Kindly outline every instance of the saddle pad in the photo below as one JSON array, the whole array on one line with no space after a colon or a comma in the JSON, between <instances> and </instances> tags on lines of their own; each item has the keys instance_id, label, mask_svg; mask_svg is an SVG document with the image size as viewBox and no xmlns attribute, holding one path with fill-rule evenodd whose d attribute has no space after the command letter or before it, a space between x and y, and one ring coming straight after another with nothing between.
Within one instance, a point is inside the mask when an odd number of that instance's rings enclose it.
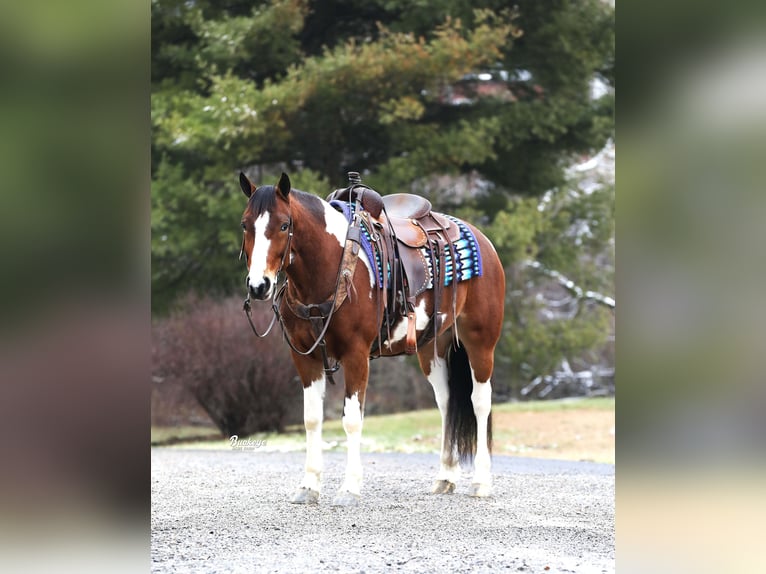
<instances>
[{"instance_id":1,"label":"saddle pad","mask_svg":"<svg viewBox=\"0 0 766 574\"><path fill-rule=\"evenodd\" d=\"M482 264L481 253L476 239L470 228L462 221L450 215L444 215L458 226L460 230L460 238L453 245L456 261L451 261L449 246L445 246L445 250L439 257L445 257L446 267L443 286L448 286L456 275L458 282L482 275ZM428 266L429 278L434 276L430 256L431 250L427 247L421 248ZM432 280L428 282L427 289L433 288Z\"/></svg>"},{"instance_id":2,"label":"saddle pad","mask_svg":"<svg viewBox=\"0 0 766 574\"><path fill-rule=\"evenodd\" d=\"M451 262L449 246L445 246L445 252L440 256L446 259L446 270L443 284L448 286L456 275L458 282L482 275L482 262L481 255L477 241L472 231L464 222L450 215L444 215L458 226L460 230L460 238L453 244L456 258L456 262ZM369 261L375 263L376 270L375 277L377 286L383 284L383 265L377 253L373 252L369 230L362 224L361 245ZM350 223L353 216L354 205L342 201L333 200L329 204L344 215ZM425 246L420 248L428 265L429 277L433 277L433 270L431 266L430 249ZM432 281L425 287L429 289L433 287ZM386 269L386 272L390 275L390 270Z\"/></svg>"}]
</instances>

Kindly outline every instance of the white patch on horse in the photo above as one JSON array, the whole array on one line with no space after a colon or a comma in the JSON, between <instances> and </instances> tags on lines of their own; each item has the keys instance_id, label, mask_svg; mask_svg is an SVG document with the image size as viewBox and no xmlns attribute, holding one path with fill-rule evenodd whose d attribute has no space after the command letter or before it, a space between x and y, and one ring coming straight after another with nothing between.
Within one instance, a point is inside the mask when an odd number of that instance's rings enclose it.
<instances>
[{"instance_id":1,"label":"white patch on horse","mask_svg":"<svg viewBox=\"0 0 766 574\"><path fill-rule=\"evenodd\" d=\"M440 456L440 469L435 480L447 480L455 485L460 475L460 468L457 463L449 464L451 452L446 448L446 422L447 408L449 395L447 365L446 361L436 356L431 363L430 372L427 378L434 390L435 399L441 416L442 424L442 428Z\"/></svg>"},{"instance_id":2,"label":"white patch on horse","mask_svg":"<svg viewBox=\"0 0 766 574\"><path fill-rule=\"evenodd\" d=\"M371 264L364 250L360 250L359 257L367 267L370 281L370 286L371 288L369 292L369 299L372 299L372 292L375 285L375 273Z\"/></svg>"},{"instance_id":3,"label":"white patch on horse","mask_svg":"<svg viewBox=\"0 0 766 574\"><path fill-rule=\"evenodd\" d=\"M350 492L359 495L361 491L362 477L363 473L362 469L360 452L361 448L362 420L361 406L358 397L358 393L354 393L351 397L347 397L344 402L344 413L342 421L347 437L348 458L345 478L340 490Z\"/></svg>"},{"instance_id":4,"label":"white patch on horse","mask_svg":"<svg viewBox=\"0 0 766 574\"><path fill-rule=\"evenodd\" d=\"M312 382L310 386L304 388L304 424L306 432L306 455L305 474L301 486L319 492L321 484L321 475L323 466L322 457L322 437L323 403L326 384L324 375L319 379Z\"/></svg>"},{"instance_id":5,"label":"white patch on horse","mask_svg":"<svg viewBox=\"0 0 766 574\"><path fill-rule=\"evenodd\" d=\"M324 208L326 229L328 234L335 236L340 246L343 247L344 245L348 227L348 223L343 215L332 207L329 203L323 201L322 203Z\"/></svg>"},{"instance_id":6,"label":"white patch on horse","mask_svg":"<svg viewBox=\"0 0 766 574\"><path fill-rule=\"evenodd\" d=\"M491 462L487 439L487 423L491 408L492 387L489 378L486 382L478 381L471 366L471 372L473 383L471 398L477 422L477 444L474 462L474 473L472 483L483 486L487 491L492 484L491 469Z\"/></svg>"},{"instance_id":7,"label":"white patch on horse","mask_svg":"<svg viewBox=\"0 0 766 574\"><path fill-rule=\"evenodd\" d=\"M267 272L267 257L270 247L271 241L265 237L265 231L268 225L270 217L270 212L264 212L255 220L254 225L255 239L254 237L253 247L250 258L251 263L248 277L248 281L250 285L256 288L260 285Z\"/></svg>"},{"instance_id":8,"label":"white patch on horse","mask_svg":"<svg viewBox=\"0 0 766 574\"><path fill-rule=\"evenodd\" d=\"M327 233L335 236L338 241L340 246L344 247L349 224L344 215L331 206L329 203L322 201L325 212L325 221ZM370 279L370 285L372 289L375 285L375 278L373 269L367 256L364 250L360 250L359 257L367 267ZM372 292L371 290L368 297L372 298Z\"/></svg>"},{"instance_id":9,"label":"white patch on horse","mask_svg":"<svg viewBox=\"0 0 766 574\"><path fill-rule=\"evenodd\" d=\"M396 325L391 335L391 339L384 342L384 346L390 349L393 344L402 340L406 337L408 325L408 319L404 316ZM429 321L429 317L426 311L426 302L424 297L415 308L416 320L416 329L421 330L425 329Z\"/></svg>"}]
</instances>

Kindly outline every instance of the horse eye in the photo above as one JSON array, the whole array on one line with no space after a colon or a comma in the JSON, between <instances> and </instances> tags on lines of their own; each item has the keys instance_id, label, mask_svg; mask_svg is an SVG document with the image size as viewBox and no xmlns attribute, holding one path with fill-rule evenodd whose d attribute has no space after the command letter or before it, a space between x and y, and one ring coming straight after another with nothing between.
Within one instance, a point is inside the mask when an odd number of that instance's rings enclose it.
<instances>
[{"instance_id":1,"label":"horse eye","mask_svg":"<svg viewBox=\"0 0 766 574\"><path fill-rule=\"evenodd\" d=\"M243 221L241 224L242 229L245 230L246 230L246 225Z\"/></svg>"},{"instance_id":2,"label":"horse eye","mask_svg":"<svg viewBox=\"0 0 766 574\"><path fill-rule=\"evenodd\" d=\"M283 223L280 229L281 229L282 232L287 231L289 227L289 224L287 223Z\"/></svg>"}]
</instances>

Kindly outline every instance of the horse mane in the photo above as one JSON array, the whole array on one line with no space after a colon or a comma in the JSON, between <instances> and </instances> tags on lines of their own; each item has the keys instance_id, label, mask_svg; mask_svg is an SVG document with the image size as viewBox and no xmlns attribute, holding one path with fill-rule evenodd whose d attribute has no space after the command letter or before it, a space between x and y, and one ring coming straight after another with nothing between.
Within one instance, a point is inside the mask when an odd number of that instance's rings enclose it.
<instances>
[{"instance_id":1,"label":"horse mane","mask_svg":"<svg viewBox=\"0 0 766 574\"><path fill-rule=\"evenodd\" d=\"M275 207L277 199L277 188L272 185L264 185L257 188L252 194L249 200L249 208L252 214L256 217L262 213L270 211ZM297 201L306 208L316 217L323 217L324 212L321 198L315 195L296 189L291 189L290 196L293 200Z\"/></svg>"}]
</instances>

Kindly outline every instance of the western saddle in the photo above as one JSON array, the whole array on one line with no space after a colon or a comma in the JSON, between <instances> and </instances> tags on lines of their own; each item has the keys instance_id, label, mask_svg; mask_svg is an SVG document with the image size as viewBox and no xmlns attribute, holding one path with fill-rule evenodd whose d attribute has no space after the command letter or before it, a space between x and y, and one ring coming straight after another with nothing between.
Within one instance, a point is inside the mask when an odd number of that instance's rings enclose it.
<instances>
[{"instance_id":1,"label":"western saddle","mask_svg":"<svg viewBox=\"0 0 766 574\"><path fill-rule=\"evenodd\" d=\"M432 205L427 199L413 194L399 193L383 196L362 183L358 172L349 172L349 187L335 191L327 197L328 201L343 201L355 205L350 226L364 225L367 229L375 260L379 259L382 265L382 283L377 281L384 302L382 314L379 318L380 334L371 351L380 357L381 341L391 341L391 328L404 316L408 318L405 352L411 354L431 340L435 340L444 318L438 311L441 305L448 262L455 262L454 244L460 237L460 229L456 222L439 213L432 211ZM434 291L434 312L418 341L416 336L415 303L418 296L430 287ZM452 309L455 318L457 289L453 288ZM453 271L453 282L458 274ZM456 338L458 333L453 329Z\"/></svg>"}]
</instances>

